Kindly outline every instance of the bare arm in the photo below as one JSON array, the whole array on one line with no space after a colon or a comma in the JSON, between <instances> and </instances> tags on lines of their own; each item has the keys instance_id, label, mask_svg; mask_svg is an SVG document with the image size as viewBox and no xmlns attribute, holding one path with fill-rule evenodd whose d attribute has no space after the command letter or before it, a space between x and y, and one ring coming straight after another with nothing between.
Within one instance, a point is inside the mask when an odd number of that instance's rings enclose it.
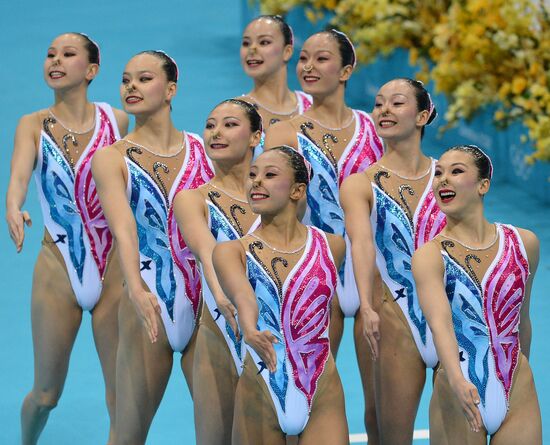
<instances>
[{"instance_id":1,"label":"bare arm","mask_svg":"<svg viewBox=\"0 0 550 445\"><path fill-rule=\"evenodd\" d=\"M174 211L178 226L186 244L201 264L203 273L209 288L212 293L218 308L238 338L240 336L235 316L235 308L223 292L215 272L212 260L212 254L217 243L208 227L208 223L205 206L205 200L201 193L197 190L183 190L177 194L174 203Z\"/></svg>"},{"instance_id":2,"label":"bare arm","mask_svg":"<svg viewBox=\"0 0 550 445\"><path fill-rule=\"evenodd\" d=\"M276 368L277 358L272 344L278 341L274 335L268 330L260 332L257 328L258 320L258 308L255 295L246 275L246 261L244 251L239 241L231 241L217 244L213 253L213 264L223 291L237 307L239 315L239 321L245 342L255 350L265 363L270 372L274 372Z\"/></svg>"},{"instance_id":3,"label":"bare arm","mask_svg":"<svg viewBox=\"0 0 550 445\"><path fill-rule=\"evenodd\" d=\"M526 252L528 257L530 273L526 286L525 293L520 315L520 323L519 330L521 351L529 360L532 335L532 328L529 311L531 291L534 278L538 266L540 251L540 244L538 239L535 234L530 231L522 229L517 229L523 241Z\"/></svg>"},{"instance_id":4,"label":"bare arm","mask_svg":"<svg viewBox=\"0 0 550 445\"><path fill-rule=\"evenodd\" d=\"M129 121L128 114L121 110L113 108L113 112L115 116L120 135L122 138L127 135L128 131Z\"/></svg>"},{"instance_id":5,"label":"bare arm","mask_svg":"<svg viewBox=\"0 0 550 445\"><path fill-rule=\"evenodd\" d=\"M264 146L264 151L277 146L286 145L298 149L297 143L296 132L293 126L287 121L280 121L268 127L265 133Z\"/></svg>"},{"instance_id":6,"label":"bare arm","mask_svg":"<svg viewBox=\"0 0 550 445\"><path fill-rule=\"evenodd\" d=\"M350 176L344 180L340 189L340 201L344 211L346 232L351 242L351 251L354 273L360 301L360 309L363 322L363 332L369 343L375 360L378 356L378 342L380 338L379 321L379 316L373 308L373 295L376 261L370 217L372 197L372 190L368 176L364 173L359 173Z\"/></svg>"},{"instance_id":7,"label":"bare arm","mask_svg":"<svg viewBox=\"0 0 550 445\"><path fill-rule=\"evenodd\" d=\"M464 378L460 366L458 345L453 326L451 309L447 297L444 284L444 266L442 257L435 243L428 243L415 252L412 259L412 269L417 288L420 305L431 329L438 356L452 388L459 401L472 430L478 432L482 425L481 415L478 406L480 398L476 387Z\"/></svg>"},{"instance_id":8,"label":"bare arm","mask_svg":"<svg viewBox=\"0 0 550 445\"><path fill-rule=\"evenodd\" d=\"M32 222L29 213L21 210L26 198L29 183L36 160L39 133L38 128L39 122L36 114L30 114L22 117L19 122L16 131L14 143L14 149L11 162L11 171L6 200L6 218L10 235L16 247L18 254L22 249L25 235L24 230L24 225L31 226Z\"/></svg>"},{"instance_id":9,"label":"bare arm","mask_svg":"<svg viewBox=\"0 0 550 445\"><path fill-rule=\"evenodd\" d=\"M146 328L152 342L157 341L158 329L156 313L160 313L160 307L156 298L152 293L145 291L140 272L139 246L135 219L128 202L126 195L126 188L125 167L123 157L113 148L108 148L97 151L92 160L92 171L102 208L113 236L116 241L122 268L129 292L129 296L136 308Z\"/></svg>"}]
</instances>

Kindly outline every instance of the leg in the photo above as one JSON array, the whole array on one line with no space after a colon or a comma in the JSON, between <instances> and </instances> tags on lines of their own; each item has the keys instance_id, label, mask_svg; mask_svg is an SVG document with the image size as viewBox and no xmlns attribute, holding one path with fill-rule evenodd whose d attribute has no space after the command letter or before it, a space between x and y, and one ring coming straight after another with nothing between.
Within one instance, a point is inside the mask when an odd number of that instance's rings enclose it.
<instances>
[{"instance_id":1,"label":"leg","mask_svg":"<svg viewBox=\"0 0 550 445\"><path fill-rule=\"evenodd\" d=\"M414 423L424 384L426 372L425 365L416 347L409 327L406 323L399 307L392 299L383 302L379 311L380 319L379 359L375 363L376 401L380 440L382 444L393 445L405 444L410 445L413 439Z\"/></svg>"},{"instance_id":2,"label":"leg","mask_svg":"<svg viewBox=\"0 0 550 445\"><path fill-rule=\"evenodd\" d=\"M235 401L232 434L232 445L256 445L260 444L281 445L286 445L285 436L280 427L274 407L266 388L262 386L265 382L257 374L257 368L249 357L245 360L245 367L237 385L235 396Z\"/></svg>"},{"instance_id":3,"label":"leg","mask_svg":"<svg viewBox=\"0 0 550 445\"><path fill-rule=\"evenodd\" d=\"M533 376L527 359L521 354L519 361L518 367L515 374L510 397L510 408L507 415L498 431L493 436L491 440L491 445L506 445L523 444L542 445L542 425L540 408L535 388Z\"/></svg>"},{"instance_id":4,"label":"leg","mask_svg":"<svg viewBox=\"0 0 550 445\"><path fill-rule=\"evenodd\" d=\"M162 319L158 316L159 333L157 342L152 344L149 340L145 330L133 305L125 294L121 299L119 307L119 340L117 352L116 375L116 407L115 444L144 444L154 415L160 403L166 387L172 366L173 352L168 342Z\"/></svg>"},{"instance_id":5,"label":"leg","mask_svg":"<svg viewBox=\"0 0 550 445\"><path fill-rule=\"evenodd\" d=\"M50 247L45 246L40 252L35 268L33 278L31 312L34 353L34 382L32 390L26 397L23 403L21 414L22 444L36 444L51 411L57 404L62 392L68 369L70 355L82 318L82 310L78 305L64 267L54 255Z\"/></svg>"},{"instance_id":6,"label":"leg","mask_svg":"<svg viewBox=\"0 0 550 445\"><path fill-rule=\"evenodd\" d=\"M233 412L238 376L234 361L218 327L212 319L210 312L205 308L198 328L193 369L193 382L195 425L197 444L202 445L208 445L227 444L231 443L231 433L233 421Z\"/></svg>"},{"instance_id":7,"label":"leg","mask_svg":"<svg viewBox=\"0 0 550 445\"><path fill-rule=\"evenodd\" d=\"M102 369L103 376L105 383L106 401L110 419L109 444L113 442L115 425L115 393L116 371L116 355L118 340L118 309L120 298L124 293L122 272L116 252L111 252L110 258L104 280L102 294L99 301L92 311L92 325L95 344L99 357Z\"/></svg>"},{"instance_id":8,"label":"leg","mask_svg":"<svg viewBox=\"0 0 550 445\"><path fill-rule=\"evenodd\" d=\"M470 430L468 423L457 399L448 382L444 369L439 368L435 377L432 397L430 403L430 418L429 422L430 430L430 442L436 445L486 445L487 441L487 433L484 427L480 432L475 433Z\"/></svg>"},{"instance_id":9,"label":"leg","mask_svg":"<svg viewBox=\"0 0 550 445\"><path fill-rule=\"evenodd\" d=\"M182 353L180 361L180 365L190 392L192 399L194 395L193 387L194 383L194 372L193 370L196 351L197 329L196 327L186 347Z\"/></svg>"},{"instance_id":10,"label":"leg","mask_svg":"<svg viewBox=\"0 0 550 445\"><path fill-rule=\"evenodd\" d=\"M300 436L299 445L345 445L349 443L349 435L345 410L345 404L343 390L342 386L333 358L329 357L324 373L319 382L319 386L312 404L312 409L310 417L305 429Z\"/></svg>"},{"instance_id":11,"label":"leg","mask_svg":"<svg viewBox=\"0 0 550 445\"><path fill-rule=\"evenodd\" d=\"M329 336L330 340L331 352L336 361L337 354L341 340L343 335L344 323L344 315L339 304L338 296L339 295L335 294L332 300L331 307L331 316L329 330Z\"/></svg>"},{"instance_id":12,"label":"leg","mask_svg":"<svg viewBox=\"0 0 550 445\"><path fill-rule=\"evenodd\" d=\"M360 372L364 395L365 410L364 417L365 428L369 438L369 445L379 445L379 438L375 400L375 391L374 387L375 383L374 368L374 364L368 342L362 331L362 326L361 313L359 312L355 316L354 331L355 349Z\"/></svg>"}]
</instances>

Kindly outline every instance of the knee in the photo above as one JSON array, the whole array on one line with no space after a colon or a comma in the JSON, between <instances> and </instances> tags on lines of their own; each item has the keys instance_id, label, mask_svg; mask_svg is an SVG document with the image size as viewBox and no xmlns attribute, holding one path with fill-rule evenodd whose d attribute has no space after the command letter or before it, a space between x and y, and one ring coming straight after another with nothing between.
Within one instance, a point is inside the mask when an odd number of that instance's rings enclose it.
<instances>
[{"instance_id":1,"label":"knee","mask_svg":"<svg viewBox=\"0 0 550 445\"><path fill-rule=\"evenodd\" d=\"M41 390L39 391L33 390L29 396L36 408L39 412L47 413L53 410L57 406L60 396L60 392L55 390Z\"/></svg>"}]
</instances>

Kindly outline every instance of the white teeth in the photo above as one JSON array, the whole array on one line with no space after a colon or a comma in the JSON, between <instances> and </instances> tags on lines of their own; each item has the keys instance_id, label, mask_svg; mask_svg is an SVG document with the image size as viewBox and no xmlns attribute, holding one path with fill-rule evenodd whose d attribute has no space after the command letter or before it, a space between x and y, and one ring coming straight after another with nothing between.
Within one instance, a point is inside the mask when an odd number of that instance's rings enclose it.
<instances>
[{"instance_id":1,"label":"white teeth","mask_svg":"<svg viewBox=\"0 0 550 445\"><path fill-rule=\"evenodd\" d=\"M385 128L390 127L396 125L396 123L395 122L387 121L382 121L378 124L382 127Z\"/></svg>"},{"instance_id":2,"label":"white teeth","mask_svg":"<svg viewBox=\"0 0 550 445\"><path fill-rule=\"evenodd\" d=\"M442 191L444 192L440 192L440 197L443 198L450 198L455 196L456 194L454 192L450 191Z\"/></svg>"}]
</instances>

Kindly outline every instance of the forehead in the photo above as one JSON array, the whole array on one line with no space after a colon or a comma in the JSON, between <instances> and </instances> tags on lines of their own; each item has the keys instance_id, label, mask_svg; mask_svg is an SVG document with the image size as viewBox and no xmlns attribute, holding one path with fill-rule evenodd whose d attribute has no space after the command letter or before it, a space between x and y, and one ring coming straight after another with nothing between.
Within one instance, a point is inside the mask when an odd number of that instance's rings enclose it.
<instances>
[{"instance_id":1,"label":"forehead","mask_svg":"<svg viewBox=\"0 0 550 445\"><path fill-rule=\"evenodd\" d=\"M222 118L229 116L241 118L246 118L246 114L241 106L237 104L229 102L227 102L219 105L210 113L209 117L213 117Z\"/></svg>"},{"instance_id":2,"label":"forehead","mask_svg":"<svg viewBox=\"0 0 550 445\"><path fill-rule=\"evenodd\" d=\"M244 36L267 35L274 36L280 34L280 28L278 24L272 19L268 18L261 18L251 22L246 28L244 32Z\"/></svg>"},{"instance_id":3,"label":"forehead","mask_svg":"<svg viewBox=\"0 0 550 445\"><path fill-rule=\"evenodd\" d=\"M306 50L309 52L313 52L325 50L334 53L338 53L338 43L330 34L326 33L319 33L313 35L306 40L301 50Z\"/></svg>"},{"instance_id":4,"label":"forehead","mask_svg":"<svg viewBox=\"0 0 550 445\"><path fill-rule=\"evenodd\" d=\"M283 153L278 150L268 150L259 155L253 164L258 167L273 166L283 169L290 168L287 155Z\"/></svg>"},{"instance_id":5,"label":"forehead","mask_svg":"<svg viewBox=\"0 0 550 445\"><path fill-rule=\"evenodd\" d=\"M401 79L397 79L386 83L379 90L378 94L384 96L391 96L397 94L403 95L409 97L413 97L414 95L413 89L410 84L406 81Z\"/></svg>"},{"instance_id":6,"label":"forehead","mask_svg":"<svg viewBox=\"0 0 550 445\"><path fill-rule=\"evenodd\" d=\"M60 47L67 46L80 47L84 47L84 38L76 34L67 33L57 36L51 43L50 47Z\"/></svg>"},{"instance_id":7,"label":"forehead","mask_svg":"<svg viewBox=\"0 0 550 445\"><path fill-rule=\"evenodd\" d=\"M475 164L474 160L472 155L466 152L459 150L450 150L443 153L443 154L438 161L437 164L442 166L451 165L455 163L462 163L462 164L474 166Z\"/></svg>"},{"instance_id":8,"label":"forehead","mask_svg":"<svg viewBox=\"0 0 550 445\"><path fill-rule=\"evenodd\" d=\"M159 58L153 55L149 54L138 54L130 59L126 66L125 71L144 71L161 72L162 68L163 61Z\"/></svg>"}]
</instances>

